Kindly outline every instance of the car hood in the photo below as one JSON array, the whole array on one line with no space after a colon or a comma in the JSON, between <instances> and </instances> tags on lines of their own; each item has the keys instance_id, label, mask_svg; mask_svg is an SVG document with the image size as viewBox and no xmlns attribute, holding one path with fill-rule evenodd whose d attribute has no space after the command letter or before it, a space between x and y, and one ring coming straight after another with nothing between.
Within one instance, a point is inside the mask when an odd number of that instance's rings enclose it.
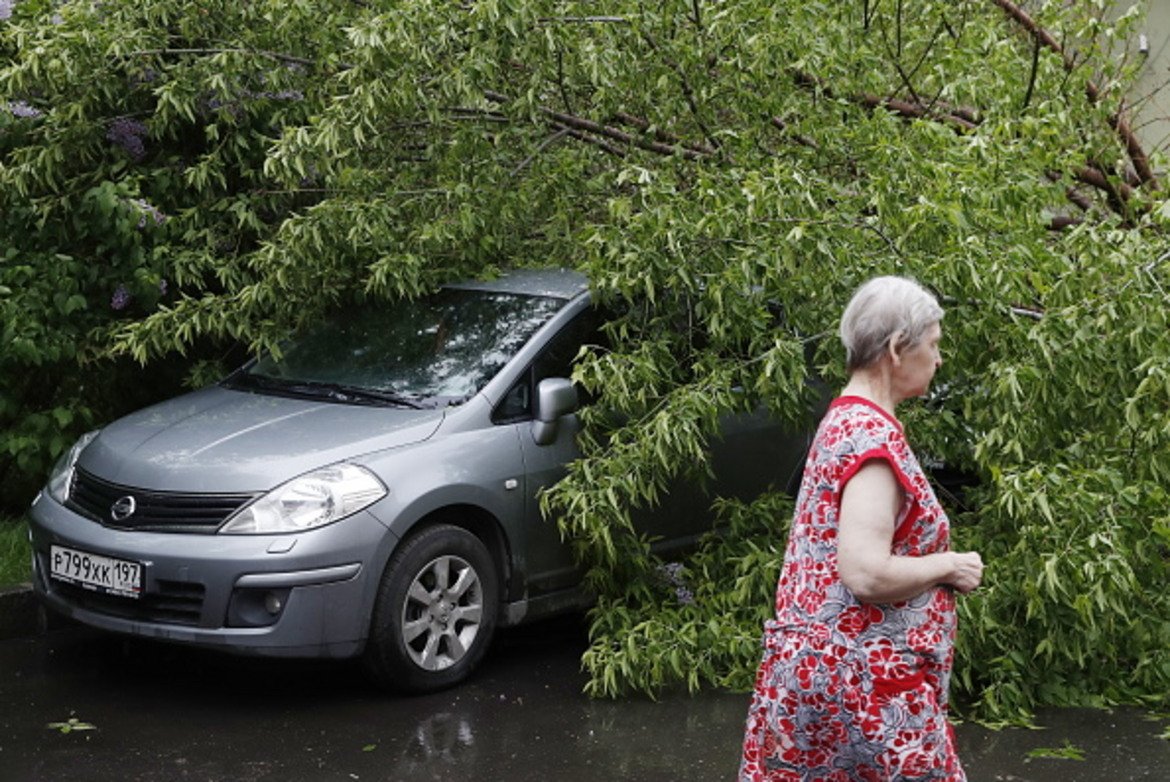
<instances>
[{"instance_id":1,"label":"car hood","mask_svg":"<svg viewBox=\"0 0 1170 782\"><path fill-rule=\"evenodd\" d=\"M150 490L184 492L235 493L264 491L310 470L368 453L423 441L433 434L444 417L444 410L418 410L379 406L364 406L291 398L228 389L216 386L174 398L108 424L83 452L78 463L81 468L106 481Z\"/></svg>"}]
</instances>

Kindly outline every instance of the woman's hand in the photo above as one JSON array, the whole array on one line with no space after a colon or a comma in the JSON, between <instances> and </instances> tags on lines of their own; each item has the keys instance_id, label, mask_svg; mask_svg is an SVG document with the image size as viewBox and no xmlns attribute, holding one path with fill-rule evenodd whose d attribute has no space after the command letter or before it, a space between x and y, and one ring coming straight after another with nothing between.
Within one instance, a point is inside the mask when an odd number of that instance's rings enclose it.
<instances>
[{"instance_id":1,"label":"woman's hand","mask_svg":"<svg viewBox=\"0 0 1170 782\"><path fill-rule=\"evenodd\" d=\"M977 552L949 552L953 563L953 572L947 582L959 592L965 594L971 592L979 586L982 580L983 564L981 557Z\"/></svg>"}]
</instances>

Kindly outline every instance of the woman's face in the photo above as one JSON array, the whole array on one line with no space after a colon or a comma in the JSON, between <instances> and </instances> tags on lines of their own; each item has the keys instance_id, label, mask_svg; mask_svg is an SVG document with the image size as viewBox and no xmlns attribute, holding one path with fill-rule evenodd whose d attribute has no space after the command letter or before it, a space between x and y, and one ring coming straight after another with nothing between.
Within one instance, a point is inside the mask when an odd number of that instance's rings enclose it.
<instances>
[{"instance_id":1,"label":"woman's face","mask_svg":"<svg viewBox=\"0 0 1170 782\"><path fill-rule=\"evenodd\" d=\"M904 349L900 355L901 360L896 370L895 378L904 399L925 395L936 371L941 366L942 360L940 351L941 325L936 321L925 330L919 342Z\"/></svg>"}]
</instances>

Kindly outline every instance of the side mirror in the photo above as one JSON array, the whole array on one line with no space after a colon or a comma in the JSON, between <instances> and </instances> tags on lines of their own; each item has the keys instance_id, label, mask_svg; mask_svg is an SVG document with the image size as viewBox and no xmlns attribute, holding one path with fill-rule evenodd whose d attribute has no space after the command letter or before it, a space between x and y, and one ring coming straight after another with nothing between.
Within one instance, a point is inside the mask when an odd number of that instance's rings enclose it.
<instances>
[{"instance_id":1,"label":"side mirror","mask_svg":"<svg viewBox=\"0 0 1170 782\"><path fill-rule=\"evenodd\" d=\"M546 378L538 383L536 390L535 409L535 419L532 426L533 440L539 445L548 445L556 440L558 423L559 419L576 411L579 405L577 390L569 380L564 378Z\"/></svg>"}]
</instances>

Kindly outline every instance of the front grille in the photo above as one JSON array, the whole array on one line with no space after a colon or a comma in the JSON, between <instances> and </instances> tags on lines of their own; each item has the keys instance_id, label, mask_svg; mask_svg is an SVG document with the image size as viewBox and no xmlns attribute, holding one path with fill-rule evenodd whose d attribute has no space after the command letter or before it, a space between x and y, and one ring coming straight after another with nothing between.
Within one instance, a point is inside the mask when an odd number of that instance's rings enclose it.
<instances>
[{"instance_id":1,"label":"front grille","mask_svg":"<svg viewBox=\"0 0 1170 782\"><path fill-rule=\"evenodd\" d=\"M176 532L213 532L231 515L257 495L250 494L213 494L154 492L105 481L77 468L67 504L72 509L108 527L123 529ZM133 498L135 508L133 514L118 520L113 519L111 511L116 502L128 497Z\"/></svg>"},{"instance_id":2,"label":"front grille","mask_svg":"<svg viewBox=\"0 0 1170 782\"><path fill-rule=\"evenodd\" d=\"M50 580L51 590L72 605L96 613L130 620L192 626L199 626L201 617L205 590L203 584L160 580L155 583L151 591L142 593L138 599L103 594L76 585Z\"/></svg>"}]
</instances>

